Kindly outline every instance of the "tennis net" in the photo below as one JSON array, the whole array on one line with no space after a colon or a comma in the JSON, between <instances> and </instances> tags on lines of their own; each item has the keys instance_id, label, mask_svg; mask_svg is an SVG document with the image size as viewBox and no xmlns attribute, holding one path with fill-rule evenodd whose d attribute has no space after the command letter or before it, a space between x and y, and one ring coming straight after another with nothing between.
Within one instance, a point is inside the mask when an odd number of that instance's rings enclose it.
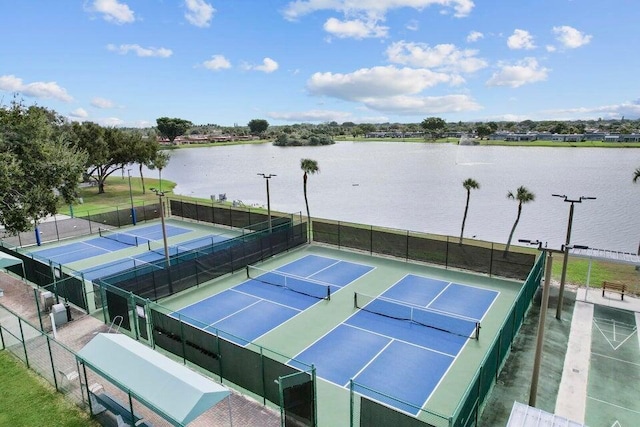
<instances>
[{"instance_id":1,"label":"tennis net","mask_svg":"<svg viewBox=\"0 0 640 427\"><path fill-rule=\"evenodd\" d=\"M480 323L478 320L450 314L430 309L383 297L374 297L355 292L354 295L354 307L361 310L397 320L408 321L426 327L456 335L472 339L479 339Z\"/></svg>"},{"instance_id":2,"label":"tennis net","mask_svg":"<svg viewBox=\"0 0 640 427\"><path fill-rule=\"evenodd\" d=\"M330 300L331 292L331 286L330 284L303 277L288 274L283 272L275 271L267 271L254 266L248 265L246 268L248 278L270 285L281 287L292 291L298 293L315 298L320 299Z\"/></svg>"},{"instance_id":3,"label":"tennis net","mask_svg":"<svg viewBox=\"0 0 640 427\"><path fill-rule=\"evenodd\" d=\"M115 232L110 230L102 229L98 229L100 237L112 240L121 243L132 246L138 246L142 242L147 243L148 239L142 237L129 234L121 232Z\"/></svg>"}]
</instances>

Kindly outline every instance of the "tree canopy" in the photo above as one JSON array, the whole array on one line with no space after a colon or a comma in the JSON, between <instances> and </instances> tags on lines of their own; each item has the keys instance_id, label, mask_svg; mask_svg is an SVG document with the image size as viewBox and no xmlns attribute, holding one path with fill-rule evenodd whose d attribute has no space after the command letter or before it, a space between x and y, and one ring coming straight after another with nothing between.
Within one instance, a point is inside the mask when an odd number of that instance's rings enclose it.
<instances>
[{"instance_id":1,"label":"tree canopy","mask_svg":"<svg viewBox=\"0 0 640 427\"><path fill-rule=\"evenodd\" d=\"M125 165L136 162L141 158L138 148L143 146L141 134L114 128L104 128L95 123L89 122L83 123L73 123L72 128L75 145L89 153L86 163L88 175L97 181L99 194L105 192L104 185L107 178L118 170L122 170ZM152 158L153 156L145 154L144 158Z\"/></svg>"},{"instance_id":2,"label":"tree canopy","mask_svg":"<svg viewBox=\"0 0 640 427\"><path fill-rule=\"evenodd\" d=\"M187 120L178 118L161 117L156 120L158 132L164 137L168 139L173 144L176 137L180 136L186 133L189 128L193 126L192 122Z\"/></svg>"},{"instance_id":3,"label":"tree canopy","mask_svg":"<svg viewBox=\"0 0 640 427\"><path fill-rule=\"evenodd\" d=\"M248 124L249 129L252 134L261 134L265 132L269 126L269 124L267 120L261 119L252 119Z\"/></svg>"},{"instance_id":4,"label":"tree canopy","mask_svg":"<svg viewBox=\"0 0 640 427\"><path fill-rule=\"evenodd\" d=\"M55 112L39 106L26 107L20 102L14 100L8 107L0 107L0 222L9 233L17 233L29 230L42 219L57 212L57 205L61 199L66 203L72 203L76 197L77 185L84 169L87 156L85 151L73 146L70 142L68 128L64 126L64 119Z\"/></svg>"},{"instance_id":5,"label":"tree canopy","mask_svg":"<svg viewBox=\"0 0 640 427\"><path fill-rule=\"evenodd\" d=\"M437 138L447 128L447 124L442 118L436 117L430 117L425 119L421 123L421 127L426 131L430 132L433 138Z\"/></svg>"}]
</instances>

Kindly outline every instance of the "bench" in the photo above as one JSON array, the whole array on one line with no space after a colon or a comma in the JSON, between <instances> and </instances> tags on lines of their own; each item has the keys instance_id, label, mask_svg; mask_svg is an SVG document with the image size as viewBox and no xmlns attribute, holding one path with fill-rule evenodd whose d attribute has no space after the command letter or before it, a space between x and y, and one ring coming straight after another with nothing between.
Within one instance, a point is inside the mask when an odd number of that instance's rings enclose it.
<instances>
[{"instance_id":1,"label":"bench","mask_svg":"<svg viewBox=\"0 0 640 427\"><path fill-rule=\"evenodd\" d=\"M602 294L603 298L605 295L605 291L617 292L617 293L621 294L621 300L624 300L624 295L627 290L627 285L622 283L604 281L602 285Z\"/></svg>"},{"instance_id":2,"label":"bench","mask_svg":"<svg viewBox=\"0 0 640 427\"><path fill-rule=\"evenodd\" d=\"M90 397L92 400L92 411L94 415L107 411L111 412L116 418L118 427L130 426L151 427L151 425L146 422L142 416L134 412L132 417L130 410L129 405L125 405L115 398L104 391L101 386L97 386L94 384L90 389Z\"/></svg>"}]
</instances>

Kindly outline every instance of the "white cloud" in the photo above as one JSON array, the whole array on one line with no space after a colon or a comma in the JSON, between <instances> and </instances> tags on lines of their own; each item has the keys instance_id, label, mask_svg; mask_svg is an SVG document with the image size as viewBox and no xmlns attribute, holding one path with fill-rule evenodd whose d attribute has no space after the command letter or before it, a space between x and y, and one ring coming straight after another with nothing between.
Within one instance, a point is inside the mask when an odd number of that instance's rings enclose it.
<instances>
[{"instance_id":1,"label":"white cloud","mask_svg":"<svg viewBox=\"0 0 640 427\"><path fill-rule=\"evenodd\" d=\"M87 111L82 108L77 108L69 113L69 116L74 118L83 119L87 118L89 116L88 115Z\"/></svg>"},{"instance_id":2,"label":"white cloud","mask_svg":"<svg viewBox=\"0 0 640 427\"><path fill-rule=\"evenodd\" d=\"M591 35L587 35L572 27L568 26L561 26L557 27L553 27L553 33L557 35L556 39L566 48L577 48L587 44L591 41L592 37Z\"/></svg>"},{"instance_id":3,"label":"white cloud","mask_svg":"<svg viewBox=\"0 0 640 427\"><path fill-rule=\"evenodd\" d=\"M279 64L274 60L268 57L264 57L262 65L254 65L246 64L244 67L245 69L250 70L261 71L266 73L270 73L275 71L279 68Z\"/></svg>"},{"instance_id":4,"label":"white cloud","mask_svg":"<svg viewBox=\"0 0 640 427\"><path fill-rule=\"evenodd\" d=\"M118 46L113 44L109 44L106 48L110 51L116 52L123 55L133 52L140 57L157 57L166 58L171 56L173 52L169 49L165 48L158 48L152 47L144 48L137 44L125 44Z\"/></svg>"},{"instance_id":5,"label":"white cloud","mask_svg":"<svg viewBox=\"0 0 640 427\"><path fill-rule=\"evenodd\" d=\"M554 52L558 49L554 46L552 45L548 45L544 48L548 51L546 52Z\"/></svg>"},{"instance_id":6,"label":"white cloud","mask_svg":"<svg viewBox=\"0 0 640 427\"><path fill-rule=\"evenodd\" d=\"M359 19L342 21L332 17L326 21L323 28L327 32L339 38L352 38L356 39L371 38L377 38L386 37L388 34L388 27L378 25L375 19L364 21Z\"/></svg>"},{"instance_id":7,"label":"white cloud","mask_svg":"<svg viewBox=\"0 0 640 427\"><path fill-rule=\"evenodd\" d=\"M486 83L489 86L508 86L514 88L527 84L546 80L548 75L549 69L540 66L535 58L526 58L513 65L507 64L499 64L500 70L494 74Z\"/></svg>"},{"instance_id":8,"label":"white cloud","mask_svg":"<svg viewBox=\"0 0 640 427\"><path fill-rule=\"evenodd\" d=\"M470 97L466 95L448 95L444 96L430 96L426 97L406 96L396 96L387 98L373 99L375 98L363 100L364 104L371 109L404 115L427 114L438 114L454 112L475 111L482 108L479 104Z\"/></svg>"},{"instance_id":9,"label":"white cloud","mask_svg":"<svg viewBox=\"0 0 640 427\"><path fill-rule=\"evenodd\" d=\"M101 126L110 127L116 127L121 126L125 124L125 121L119 118L115 117L108 117L106 118L99 118L92 120L95 122L101 125Z\"/></svg>"},{"instance_id":10,"label":"white cloud","mask_svg":"<svg viewBox=\"0 0 640 427\"><path fill-rule=\"evenodd\" d=\"M472 31L467 35L466 40L468 42L475 42L483 38L484 38L484 34L480 32L476 31Z\"/></svg>"},{"instance_id":11,"label":"white cloud","mask_svg":"<svg viewBox=\"0 0 640 427\"><path fill-rule=\"evenodd\" d=\"M347 121L353 121L352 114L348 112L325 110L308 110L310 111L290 112L269 112L267 115L271 118L279 120L283 120L293 122L328 122L335 121L341 123Z\"/></svg>"},{"instance_id":12,"label":"white cloud","mask_svg":"<svg viewBox=\"0 0 640 427\"><path fill-rule=\"evenodd\" d=\"M413 19L407 23L405 28L411 31L417 31L419 28L419 23L417 20Z\"/></svg>"},{"instance_id":13,"label":"white cloud","mask_svg":"<svg viewBox=\"0 0 640 427\"><path fill-rule=\"evenodd\" d=\"M99 97L95 97L91 102L91 106L102 109L107 109L112 108L114 107L114 103L110 100L103 98Z\"/></svg>"},{"instance_id":14,"label":"white cloud","mask_svg":"<svg viewBox=\"0 0 640 427\"><path fill-rule=\"evenodd\" d=\"M231 62L222 55L213 55L211 59L204 62L203 64L205 68L216 71L218 70L231 68Z\"/></svg>"},{"instance_id":15,"label":"white cloud","mask_svg":"<svg viewBox=\"0 0 640 427\"><path fill-rule=\"evenodd\" d=\"M578 118L585 119L594 119L598 118L611 119L618 119L622 117L634 119L640 118L640 101L635 101L631 102L626 102L619 104L607 105L595 107L582 107L565 109L550 110L543 112L550 117L556 117L574 120Z\"/></svg>"},{"instance_id":16,"label":"white cloud","mask_svg":"<svg viewBox=\"0 0 640 427\"><path fill-rule=\"evenodd\" d=\"M387 49L386 53L390 62L421 68L433 68L445 71L454 71L459 72L472 73L487 66L487 62L483 59L476 57L478 51L469 49L461 50L452 44L442 44L432 47L426 44L400 41L390 45Z\"/></svg>"},{"instance_id":17,"label":"white cloud","mask_svg":"<svg viewBox=\"0 0 640 427\"><path fill-rule=\"evenodd\" d=\"M203 0L185 0L185 5L187 8L187 12L185 13L185 17L189 23L195 26L200 27L208 27L215 11L216 11L211 5L207 3Z\"/></svg>"},{"instance_id":18,"label":"white cloud","mask_svg":"<svg viewBox=\"0 0 640 427\"><path fill-rule=\"evenodd\" d=\"M118 24L131 23L135 21L134 13L127 4L118 2L118 0L95 0L90 10L101 13L106 21Z\"/></svg>"},{"instance_id":19,"label":"white cloud","mask_svg":"<svg viewBox=\"0 0 640 427\"><path fill-rule=\"evenodd\" d=\"M526 49L528 50L533 49L536 47L533 41L533 37L527 30L516 29L512 35L507 39L507 44L510 49Z\"/></svg>"},{"instance_id":20,"label":"white cloud","mask_svg":"<svg viewBox=\"0 0 640 427\"><path fill-rule=\"evenodd\" d=\"M440 73L425 69L399 68L392 66L379 66L371 68L364 68L348 74L333 73L329 72L313 74L307 83L308 90L315 95L322 95L350 101L357 101L372 97L389 97L401 94L417 94L426 89L439 84L460 84L459 78L444 73Z\"/></svg>"},{"instance_id":21,"label":"white cloud","mask_svg":"<svg viewBox=\"0 0 640 427\"><path fill-rule=\"evenodd\" d=\"M296 0L291 2L285 7L284 14L285 18L291 20L295 20L305 15L324 10L331 10L343 13L346 17L361 14L369 16L376 16L381 17L385 15L387 11L394 9L405 8L412 8L420 10L430 6L440 6L444 8L453 8L455 17L463 17L469 15L474 6L473 0Z\"/></svg>"},{"instance_id":22,"label":"white cloud","mask_svg":"<svg viewBox=\"0 0 640 427\"><path fill-rule=\"evenodd\" d=\"M24 84L22 79L12 75L0 76L0 90L11 92L18 92L28 97L51 99L56 99L65 102L71 102L73 99L64 88L60 87L56 82L35 82Z\"/></svg>"},{"instance_id":23,"label":"white cloud","mask_svg":"<svg viewBox=\"0 0 640 427\"><path fill-rule=\"evenodd\" d=\"M329 73L314 73L307 83L308 90L312 95L326 96L348 101L359 102L369 109L387 113L406 114L421 114L476 110L481 107L467 95L431 96L427 97L419 96L420 92L439 84L458 84L462 80L459 76L436 72L423 68L418 69L410 68L398 68L394 66L379 67L361 69L349 74Z\"/></svg>"}]
</instances>

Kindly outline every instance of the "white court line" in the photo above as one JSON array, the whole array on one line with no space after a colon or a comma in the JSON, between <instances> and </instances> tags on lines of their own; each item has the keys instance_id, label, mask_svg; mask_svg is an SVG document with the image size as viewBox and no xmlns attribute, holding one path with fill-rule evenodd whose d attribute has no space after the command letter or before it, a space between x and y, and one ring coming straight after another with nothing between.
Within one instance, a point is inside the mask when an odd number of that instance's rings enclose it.
<instances>
[{"instance_id":1,"label":"white court line","mask_svg":"<svg viewBox=\"0 0 640 427\"><path fill-rule=\"evenodd\" d=\"M588 399L596 401L605 404L627 411L635 413L640 414L640 411L635 410L625 407L609 402L589 396L587 396Z\"/></svg>"}]
</instances>

